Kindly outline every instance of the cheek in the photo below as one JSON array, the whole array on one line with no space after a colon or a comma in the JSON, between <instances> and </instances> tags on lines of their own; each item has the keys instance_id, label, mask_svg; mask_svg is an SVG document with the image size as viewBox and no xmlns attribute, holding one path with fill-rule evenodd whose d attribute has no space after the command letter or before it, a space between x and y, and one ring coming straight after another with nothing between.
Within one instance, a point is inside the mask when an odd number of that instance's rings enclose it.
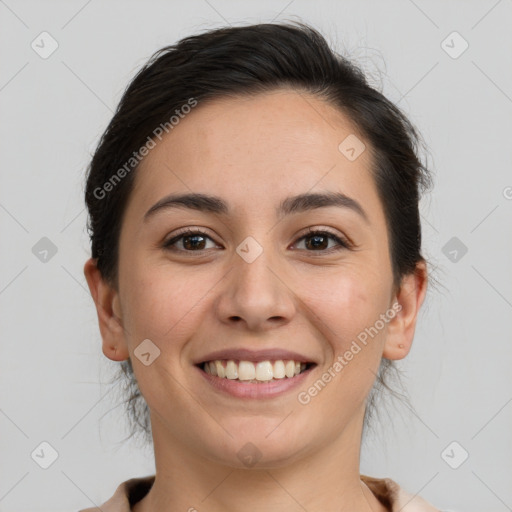
<instances>
[{"instance_id":1,"label":"cheek","mask_svg":"<svg viewBox=\"0 0 512 512\"><path fill-rule=\"evenodd\" d=\"M374 383L377 370L380 363L386 327L376 332L371 329L387 310L387 283L380 281L376 275L369 272L367 274L355 272L351 275L346 271L336 279L331 278L329 288L318 287L318 293L308 298L312 310L319 319L316 324L321 329L331 355L325 362L311 387L301 390L298 400L301 406L306 405L305 410L310 422L315 423L315 427L329 435L335 436L341 425L346 425L360 408L364 407L364 402Z\"/></svg>"},{"instance_id":2,"label":"cheek","mask_svg":"<svg viewBox=\"0 0 512 512\"><path fill-rule=\"evenodd\" d=\"M369 273L343 271L339 276L329 275L323 285L317 281L316 293L310 295L308 299L311 308L320 320L317 324L322 330L322 334L329 341L335 356L349 349L353 340L357 340L359 335L375 324L381 313L385 313L387 305L385 283L380 282L377 276Z\"/></svg>"},{"instance_id":3,"label":"cheek","mask_svg":"<svg viewBox=\"0 0 512 512\"><path fill-rule=\"evenodd\" d=\"M130 345L133 350L139 341L148 338L154 341L160 348L172 351L178 347L179 341L190 336L190 329L197 328L198 322L194 314L200 308L201 300L213 285L187 273L173 272L161 265L151 266L147 262L132 267L131 271L125 274L125 284L123 300L123 318L125 322L125 327L131 342Z\"/></svg>"}]
</instances>

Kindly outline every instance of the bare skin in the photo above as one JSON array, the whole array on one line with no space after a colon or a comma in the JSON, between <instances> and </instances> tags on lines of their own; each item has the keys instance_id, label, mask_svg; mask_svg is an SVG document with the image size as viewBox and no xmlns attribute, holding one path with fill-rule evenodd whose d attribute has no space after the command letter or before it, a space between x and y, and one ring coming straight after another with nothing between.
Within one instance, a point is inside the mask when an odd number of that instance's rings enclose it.
<instances>
[{"instance_id":1,"label":"bare skin","mask_svg":"<svg viewBox=\"0 0 512 512\"><path fill-rule=\"evenodd\" d=\"M427 276L424 264L418 264L418 273L405 276L398 291L393 284L385 215L370 171L371 155L368 148L352 162L337 147L351 133L363 139L343 114L316 97L286 89L247 98L231 98L198 105L147 155L138 170L121 229L117 290L103 280L91 258L83 268L97 309L105 356L115 361L131 358L139 386L150 408L155 452L156 480L148 495L133 507L134 512L153 512L165 510L229 511L387 511L360 478L359 461L365 401L382 358L403 359L411 348L417 317L426 292ZM301 353L317 364L299 387L272 398L238 398L216 390L201 375L193 363L214 350L242 347L257 350L279 348ZM339 191L360 203L368 220L349 207L328 206L277 217L274 209L289 195ZM298 401L298 393L306 391L346 353L357 336L396 304L400 311L314 396L305 404ZM183 208L160 208L144 219L146 212L167 194L192 192L218 196L228 203L230 213L222 214ZM312 247L311 237L304 239L306 228L326 229L351 243L350 249L327 237L324 247ZM161 354L147 367L133 353L144 339L151 339ZM182 228L193 227L204 233L197 250L186 237L177 240L171 249L162 247ZM250 235L263 250L250 264L235 249ZM250 468L237 455L248 442L257 447L260 459Z\"/></svg>"}]
</instances>

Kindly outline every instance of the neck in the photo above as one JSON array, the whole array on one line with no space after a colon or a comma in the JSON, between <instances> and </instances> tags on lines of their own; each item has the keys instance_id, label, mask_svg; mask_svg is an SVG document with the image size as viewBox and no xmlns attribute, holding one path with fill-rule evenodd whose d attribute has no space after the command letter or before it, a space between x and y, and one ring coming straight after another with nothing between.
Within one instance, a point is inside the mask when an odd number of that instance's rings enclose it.
<instances>
[{"instance_id":1,"label":"neck","mask_svg":"<svg viewBox=\"0 0 512 512\"><path fill-rule=\"evenodd\" d=\"M362 421L358 421L357 425L349 425L335 443L329 443L309 455L299 457L288 465L262 469L242 469L216 463L201 456L169 437L169 433L164 426L153 418L152 425L155 453L156 475L154 484L148 494L132 508L133 512L155 512L163 510L180 510L192 512L233 512L249 509L253 512L276 510L283 512L326 511L349 512L388 512L360 479L359 467Z\"/></svg>"}]
</instances>

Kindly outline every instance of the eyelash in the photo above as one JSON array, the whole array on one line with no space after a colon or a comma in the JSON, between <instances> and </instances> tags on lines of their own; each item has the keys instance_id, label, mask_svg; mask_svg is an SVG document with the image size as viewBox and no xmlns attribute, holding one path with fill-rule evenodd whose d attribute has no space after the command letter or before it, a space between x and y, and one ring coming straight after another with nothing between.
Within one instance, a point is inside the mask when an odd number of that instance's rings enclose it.
<instances>
[{"instance_id":1,"label":"eyelash","mask_svg":"<svg viewBox=\"0 0 512 512\"><path fill-rule=\"evenodd\" d=\"M352 244L344 238L340 237L327 229L320 229L308 228L307 232L298 239L296 243L308 238L319 235L327 236L336 241L339 245L336 247L332 247L329 249L316 251L304 249L306 252L313 253L317 252L325 254L330 254L345 249L351 250ZM211 237L201 230L188 228L183 228L185 229L169 240L163 243L163 248L167 250L187 253L203 253L209 249L203 249L195 251L193 250L189 251L189 250L176 249L173 245L180 240L188 236L200 235L213 241Z\"/></svg>"}]
</instances>

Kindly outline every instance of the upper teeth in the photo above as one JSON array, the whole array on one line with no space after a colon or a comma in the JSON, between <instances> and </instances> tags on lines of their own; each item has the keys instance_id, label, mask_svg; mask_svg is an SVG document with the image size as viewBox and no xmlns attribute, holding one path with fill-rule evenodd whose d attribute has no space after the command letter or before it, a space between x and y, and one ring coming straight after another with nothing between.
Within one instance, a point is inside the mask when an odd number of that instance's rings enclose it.
<instances>
[{"instance_id":1,"label":"upper teeth","mask_svg":"<svg viewBox=\"0 0 512 512\"><path fill-rule=\"evenodd\" d=\"M254 363L250 361L220 360L216 360L203 363L203 368L205 372L222 378L227 378L233 380L252 381L250 380L263 381L268 381L274 379L280 379L286 377L291 378L305 370L307 364L290 360L262 361Z\"/></svg>"}]
</instances>

